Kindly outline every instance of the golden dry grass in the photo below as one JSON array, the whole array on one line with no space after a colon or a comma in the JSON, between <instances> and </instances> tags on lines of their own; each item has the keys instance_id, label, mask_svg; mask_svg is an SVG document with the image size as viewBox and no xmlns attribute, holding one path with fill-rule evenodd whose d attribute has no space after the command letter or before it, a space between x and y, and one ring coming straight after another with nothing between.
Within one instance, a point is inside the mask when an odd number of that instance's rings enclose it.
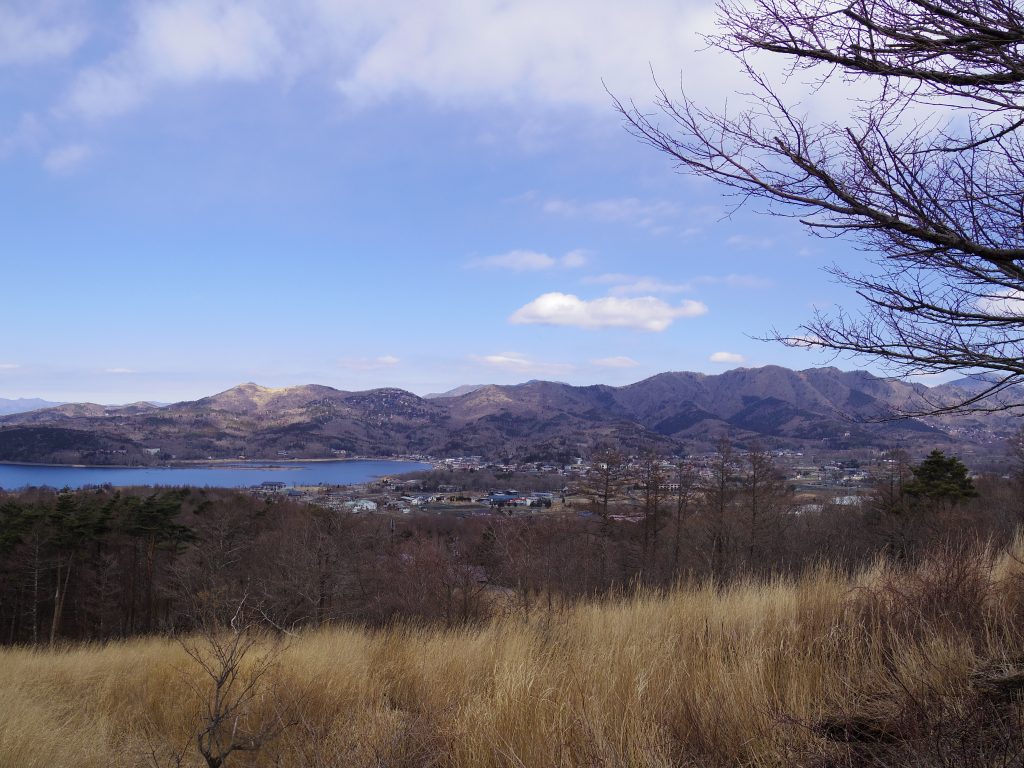
<instances>
[{"instance_id":1,"label":"golden dry grass","mask_svg":"<svg viewBox=\"0 0 1024 768\"><path fill-rule=\"evenodd\" d=\"M884 564L852 579L824 567L795 580L736 584L721 590L708 585L682 586L666 595L645 593L464 629L397 628L376 632L339 627L307 632L289 641L251 711L249 723L281 717L296 723L257 752L232 754L226 766L603 766L787 766L833 751L808 724L839 714L894 719L914 691L962 702L973 672L983 665L1010 660L1021 651L1015 620L1021 612L1022 545L1009 554L976 557L974 572L984 578L982 601L973 607L964 589L947 595L948 606L925 615L929 570L948 590L949 556L907 574ZM206 702L189 685L207 685L182 647L172 640L144 640L50 650L8 649L0 651L0 767L45 768L139 765L203 765L194 745Z\"/></svg>"}]
</instances>

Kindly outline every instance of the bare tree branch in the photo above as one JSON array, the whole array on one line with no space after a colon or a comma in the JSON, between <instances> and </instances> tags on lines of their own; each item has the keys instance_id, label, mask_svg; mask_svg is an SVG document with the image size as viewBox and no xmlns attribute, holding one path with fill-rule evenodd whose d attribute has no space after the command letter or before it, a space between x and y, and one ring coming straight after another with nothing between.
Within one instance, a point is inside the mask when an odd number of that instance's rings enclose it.
<instances>
[{"instance_id":1,"label":"bare tree branch","mask_svg":"<svg viewBox=\"0 0 1024 768\"><path fill-rule=\"evenodd\" d=\"M819 237L847 237L871 255L871 273L857 275L837 265L830 272L864 299L859 310L817 314L797 331L770 336L790 346L809 346L868 357L896 373L995 372L998 383L956 405L938 405L928 412L999 409L1015 404L1002 394L1024 380L1024 81L1024 13L1014 0L981 0L939 4L924 0L723 0L719 5L720 31L708 42L737 56L751 78L754 104L734 114L702 106L683 94L674 99L656 82L655 113L614 99L627 128L636 138L673 158L679 170L717 180L740 205L760 200L771 214L794 217ZM814 122L800 113L752 63L755 51L782 55L792 71L825 72L821 79L871 80L881 85L872 100L858 105L843 122Z\"/></svg>"}]
</instances>

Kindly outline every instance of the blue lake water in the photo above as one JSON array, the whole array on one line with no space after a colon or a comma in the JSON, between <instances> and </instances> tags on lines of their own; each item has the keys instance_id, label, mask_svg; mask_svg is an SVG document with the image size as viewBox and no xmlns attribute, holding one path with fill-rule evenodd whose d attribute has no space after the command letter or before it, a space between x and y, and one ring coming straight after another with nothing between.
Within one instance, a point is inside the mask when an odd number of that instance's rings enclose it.
<instances>
[{"instance_id":1,"label":"blue lake water","mask_svg":"<svg viewBox=\"0 0 1024 768\"><path fill-rule=\"evenodd\" d=\"M376 477L431 469L431 465L417 462L382 460L254 462L162 468L86 467L0 464L0 488L11 490L31 486L67 487L72 488L106 484L117 486L198 486L236 488L249 487L267 481L283 482L288 485L349 484L365 482Z\"/></svg>"}]
</instances>

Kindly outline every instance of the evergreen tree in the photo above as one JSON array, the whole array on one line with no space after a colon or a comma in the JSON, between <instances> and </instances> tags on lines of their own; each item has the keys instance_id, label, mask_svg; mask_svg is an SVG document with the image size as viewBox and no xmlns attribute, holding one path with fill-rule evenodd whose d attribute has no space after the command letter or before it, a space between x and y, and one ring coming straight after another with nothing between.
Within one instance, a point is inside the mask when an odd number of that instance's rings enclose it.
<instances>
[{"instance_id":1,"label":"evergreen tree","mask_svg":"<svg viewBox=\"0 0 1024 768\"><path fill-rule=\"evenodd\" d=\"M918 465L911 468L914 478L906 487L906 491L911 497L939 502L955 502L978 495L973 483L969 476L967 467L956 457L946 457L942 451L934 450Z\"/></svg>"}]
</instances>

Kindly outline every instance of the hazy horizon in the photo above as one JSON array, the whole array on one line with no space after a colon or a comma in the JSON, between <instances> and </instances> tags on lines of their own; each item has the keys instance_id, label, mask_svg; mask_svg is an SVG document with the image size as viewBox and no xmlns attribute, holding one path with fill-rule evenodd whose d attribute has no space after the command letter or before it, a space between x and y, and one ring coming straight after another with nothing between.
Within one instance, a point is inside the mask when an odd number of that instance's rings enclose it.
<instances>
[{"instance_id":1,"label":"hazy horizon","mask_svg":"<svg viewBox=\"0 0 1024 768\"><path fill-rule=\"evenodd\" d=\"M268 389L286 389L305 386L328 386L343 391L363 391L382 388L394 388L403 389L421 397L444 394L463 386L514 385L524 384L534 381L548 381L579 386L606 385L619 387L634 384L662 373L702 373L713 376L736 370L769 367L777 364L767 363L759 366L740 366L712 372L692 371L660 371L615 384L598 380L580 383L568 382L553 378L533 377L515 381L502 382L490 381L460 383L441 389L419 391L396 384L369 385L358 389L339 387L317 381L300 381L271 385L256 381L241 381L209 391L198 391L193 394L174 398L165 398L142 395L106 401L72 397L22 396L7 396L0 392L0 400L16 401L20 399L29 400L37 399L63 403L93 403L101 405L116 406L147 402L158 405L165 405L196 400L222 393L240 386L251 384ZM935 386L965 377L958 373L948 373L917 376L907 379L930 386ZM833 367L845 372L863 370L854 366L845 366L833 364L792 369L804 371L808 368Z\"/></svg>"}]
</instances>

